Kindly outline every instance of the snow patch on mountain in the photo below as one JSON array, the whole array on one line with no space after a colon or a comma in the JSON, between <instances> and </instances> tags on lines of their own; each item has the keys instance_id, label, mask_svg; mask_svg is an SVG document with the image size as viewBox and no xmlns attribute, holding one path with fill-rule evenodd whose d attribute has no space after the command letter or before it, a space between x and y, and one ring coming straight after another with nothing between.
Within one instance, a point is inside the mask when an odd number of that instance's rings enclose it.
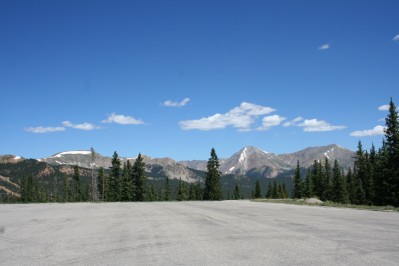
<instances>
[{"instance_id":1,"label":"snow patch on mountain","mask_svg":"<svg viewBox=\"0 0 399 266\"><path fill-rule=\"evenodd\" d=\"M86 151L80 150L82 151L68 151L59 153L52 157L58 157L58 158L62 156L63 155L78 155L76 154L86 155L91 154L91 151Z\"/></svg>"}]
</instances>

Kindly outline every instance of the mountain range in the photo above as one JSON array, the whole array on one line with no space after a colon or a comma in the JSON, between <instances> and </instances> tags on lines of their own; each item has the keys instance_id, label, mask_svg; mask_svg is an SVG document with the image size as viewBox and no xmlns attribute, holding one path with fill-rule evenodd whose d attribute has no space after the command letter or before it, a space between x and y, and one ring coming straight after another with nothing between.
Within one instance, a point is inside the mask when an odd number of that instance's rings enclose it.
<instances>
[{"instance_id":1,"label":"mountain range","mask_svg":"<svg viewBox=\"0 0 399 266\"><path fill-rule=\"evenodd\" d=\"M236 182L240 183L243 189L250 190L255 180L260 180L265 186L270 178L276 178L282 182L290 182L298 160L303 169L310 166L316 160L330 159L331 165L336 158L342 168L353 167L354 152L340 146L333 144L328 146L312 147L290 154L278 154L267 152L252 146L244 147L229 158L220 158L220 170L222 174L222 184L227 189L233 189ZM78 151L64 151L45 158L35 159L26 159L22 157L13 155L0 155L0 194L17 195L19 191L19 186L22 176L31 175L44 185L45 189L62 191L62 182L63 176L73 177L73 166L78 165L83 179L89 182L91 174L91 166L95 169L102 167L107 170L111 165L112 158L94 152L94 162L90 150L82 150ZM207 160L176 161L170 158L153 158L143 155L148 179L158 186L162 186L166 177L175 183L180 179L186 182L191 183L202 181L205 175ZM129 160L132 164L136 158L120 157L122 164Z\"/></svg>"}]
</instances>

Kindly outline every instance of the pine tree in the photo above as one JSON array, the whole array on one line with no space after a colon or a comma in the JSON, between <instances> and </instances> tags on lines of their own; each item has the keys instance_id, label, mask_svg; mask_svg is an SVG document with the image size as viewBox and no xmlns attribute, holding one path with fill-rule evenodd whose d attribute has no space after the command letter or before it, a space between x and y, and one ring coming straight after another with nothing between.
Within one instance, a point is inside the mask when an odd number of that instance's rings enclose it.
<instances>
[{"instance_id":1,"label":"pine tree","mask_svg":"<svg viewBox=\"0 0 399 266\"><path fill-rule=\"evenodd\" d=\"M129 160L126 160L128 161L124 164L122 172L123 174L123 179L122 184L123 182L122 195L122 200L125 201L129 201L133 200L133 192L134 190L132 176L132 168L131 164Z\"/></svg>"},{"instance_id":2,"label":"pine tree","mask_svg":"<svg viewBox=\"0 0 399 266\"><path fill-rule=\"evenodd\" d=\"M77 201L81 201L82 199L82 187L80 178L80 174L78 165L75 165L74 170L74 175L73 175L75 182L75 195L74 200Z\"/></svg>"},{"instance_id":3,"label":"pine tree","mask_svg":"<svg viewBox=\"0 0 399 266\"><path fill-rule=\"evenodd\" d=\"M132 177L134 184L134 200L137 201L144 201L146 192L146 181L145 168L145 164L142 157L140 153L139 154L133 165L132 172Z\"/></svg>"},{"instance_id":4,"label":"pine tree","mask_svg":"<svg viewBox=\"0 0 399 266\"><path fill-rule=\"evenodd\" d=\"M276 179L275 179L273 184L271 196L273 199L277 199L279 197L279 193L277 185Z\"/></svg>"},{"instance_id":5,"label":"pine tree","mask_svg":"<svg viewBox=\"0 0 399 266\"><path fill-rule=\"evenodd\" d=\"M64 181L63 190L64 202L69 202L71 200L70 196L71 194L70 183L67 175L64 175Z\"/></svg>"},{"instance_id":6,"label":"pine tree","mask_svg":"<svg viewBox=\"0 0 399 266\"><path fill-rule=\"evenodd\" d=\"M265 197L269 199L272 198L272 188L273 190L272 185L270 179L268 182L268 186L267 191Z\"/></svg>"},{"instance_id":7,"label":"pine tree","mask_svg":"<svg viewBox=\"0 0 399 266\"><path fill-rule=\"evenodd\" d=\"M219 165L220 167L219 161L214 148L212 148L211 152L211 156L207 164L207 170L205 180L204 196L204 200L222 200L222 193L220 181L220 177L221 173L219 171Z\"/></svg>"},{"instance_id":8,"label":"pine tree","mask_svg":"<svg viewBox=\"0 0 399 266\"><path fill-rule=\"evenodd\" d=\"M165 201L169 201L170 199L170 186L169 179L170 178L166 177L165 186L165 190L164 199Z\"/></svg>"},{"instance_id":9,"label":"pine tree","mask_svg":"<svg viewBox=\"0 0 399 266\"><path fill-rule=\"evenodd\" d=\"M176 200L177 199L179 201L183 201L187 200L187 196L186 189L184 183L181 179L180 177L179 184L177 194Z\"/></svg>"},{"instance_id":10,"label":"pine tree","mask_svg":"<svg viewBox=\"0 0 399 266\"><path fill-rule=\"evenodd\" d=\"M325 159L322 183L323 185L323 192L320 199L324 201L331 200L331 196L332 184L331 185L332 173L331 166L327 157Z\"/></svg>"},{"instance_id":11,"label":"pine tree","mask_svg":"<svg viewBox=\"0 0 399 266\"><path fill-rule=\"evenodd\" d=\"M195 200L196 200L195 191L195 185L192 183L190 183L189 187L189 191L188 200L192 201Z\"/></svg>"},{"instance_id":12,"label":"pine tree","mask_svg":"<svg viewBox=\"0 0 399 266\"><path fill-rule=\"evenodd\" d=\"M302 182L300 169L299 160L297 162L297 166L295 171L294 180L293 179L294 186L292 194L292 198L302 198L303 185Z\"/></svg>"},{"instance_id":13,"label":"pine tree","mask_svg":"<svg viewBox=\"0 0 399 266\"><path fill-rule=\"evenodd\" d=\"M100 167L98 171L97 186L97 190L99 198L102 201L104 201L105 192L104 194L105 188L105 176L103 167Z\"/></svg>"},{"instance_id":14,"label":"pine tree","mask_svg":"<svg viewBox=\"0 0 399 266\"><path fill-rule=\"evenodd\" d=\"M261 188L259 180L257 180L256 183L255 187L255 191L254 198L260 198L262 197Z\"/></svg>"},{"instance_id":15,"label":"pine tree","mask_svg":"<svg viewBox=\"0 0 399 266\"><path fill-rule=\"evenodd\" d=\"M237 183L236 182L233 196L234 201L235 200L237 200L241 198L240 194L240 190Z\"/></svg>"},{"instance_id":16,"label":"pine tree","mask_svg":"<svg viewBox=\"0 0 399 266\"><path fill-rule=\"evenodd\" d=\"M197 182L195 186L195 196L196 200L203 200L203 190L200 182Z\"/></svg>"},{"instance_id":17,"label":"pine tree","mask_svg":"<svg viewBox=\"0 0 399 266\"><path fill-rule=\"evenodd\" d=\"M387 159L386 158L387 166L386 173L383 180L387 183L386 188L386 203L398 207L399 205L399 126L398 113L396 107L391 98L389 105L389 113L386 119L385 136L386 141Z\"/></svg>"},{"instance_id":18,"label":"pine tree","mask_svg":"<svg viewBox=\"0 0 399 266\"><path fill-rule=\"evenodd\" d=\"M118 201L122 199L122 190L123 184L122 186L121 169L121 162L118 155L116 151L115 151L112 157L111 166L111 170L109 176L108 198L108 201Z\"/></svg>"},{"instance_id":19,"label":"pine tree","mask_svg":"<svg viewBox=\"0 0 399 266\"><path fill-rule=\"evenodd\" d=\"M355 202L356 188L355 179L352 173L352 171L350 167L349 166L348 171L346 176L346 180L348 195L350 204Z\"/></svg>"},{"instance_id":20,"label":"pine tree","mask_svg":"<svg viewBox=\"0 0 399 266\"><path fill-rule=\"evenodd\" d=\"M341 203L345 204L349 202L348 192L347 191L346 182L343 177L342 172L340 168L337 160L335 160L334 163L333 171L332 190L331 200L335 202Z\"/></svg>"},{"instance_id":21,"label":"pine tree","mask_svg":"<svg viewBox=\"0 0 399 266\"><path fill-rule=\"evenodd\" d=\"M285 183L283 183L282 186L282 197L284 198L288 198L288 191L287 191Z\"/></svg>"},{"instance_id":22,"label":"pine tree","mask_svg":"<svg viewBox=\"0 0 399 266\"><path fill-rule=\"evenodd\" d=\"M309 198L313 197L314 193L314 189L313 180L310 168L308 168L307 173L305 178L304 187L304 196L308 198Z\"/></svg>"}]
</instances>

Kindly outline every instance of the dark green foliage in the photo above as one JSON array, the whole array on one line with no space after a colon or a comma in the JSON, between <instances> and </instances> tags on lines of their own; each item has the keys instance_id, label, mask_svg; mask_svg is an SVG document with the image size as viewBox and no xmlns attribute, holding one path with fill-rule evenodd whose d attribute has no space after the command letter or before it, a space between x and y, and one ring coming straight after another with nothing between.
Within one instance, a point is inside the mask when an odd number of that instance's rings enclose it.
<instances>
[{"instance_id":1,"label":"dark green foliage","mask_svg":"<svg viewBox=\"0 0 399 266\"><path fill-rule=\"evenodd\" d=\"M315 193L314 191L314 187L312 175L312 173L310 167L307 171L307 172L304 184L304 196L308 198L313 197Z\"/></svg>"},{"instance_id":2,"label":"dark green foliage","mask_svg":"<svg viewBox=\"0 0 399 266\"><path fill-rule=\"evenodd\" d=\"M205 179L204 198L204 200L222 200L222 192L221 188L220 179L221 174L219 171L219 165L220 167L219 161L214 148L212 148L211 152L211 156L207 164L207 171Z\"/></svg>"},{"instance_id":3,"label":"dark green foliage","mask_svg":"<svg viewBox=\"0 0 399 266\"><path fill-rule=\"evenodd\" d=\"M192 201L195 200L196 200L195 191L195 184L191 183L190 182L189 189L188 200Z\"/></svg>"},{"instance_id":4,"label":"dark green foliage","mask_svg":"<svg viewBox=\"0 0 399 266\"><path fill-rule=\"evenodd\" d=\"M20 189L21 201L25 203L32 202L47 202L49 198L47 194L45 192L43 186L39 184L34 180L32 176L28 176L30 177L24 177L21 182L20 187Z\"/></svg>"},{"instance_id":5,"label":"dark green foliage","mask_svg":"<svg viewBox=\"0 0 399 266\"><path fill-rule=\"evenodd\" d=\"M256 181L255 189L254 198L260 198L262 197L261 188L259 180Z\"/></svg>"},{"instance_id":6,"label":"dark green foliage","mask_svg":"<svg viewBox=\"0 0 399 266\"><path fill-rule=\"evenodd\" d=\"M203 189L200 182L197 182L195 186L195 200L203 200Z\"/></svg>"},{"instance_id":7,"label":"dark green foliage","mask_svg":"<svg viewBox=\"0 0 399 266\"><path fill-rule=\"evenodd\" d=\"M67 175L64 175L63 190L63 198L64 202L69 202L71 200L72 196L72 194L69 179Z\"/></svg>"},{"instance_id":8,"label":"dark green foliage","mask_svg":"<svg viewBox=\"0 0 399 266\"><path fill-rule=\"evenodd\" d=\"M123 184L122 191L122 201L132 201L134 194L133 196L134 189L132 175L132 168L131 164L129 160L127 160L127 162L123 165L122 176L123 176L122 183Z\"/></svg>"},{"instance_id":9,"label":"dark green foliage","mask_svg":"<svg viewBox=\"0 0 399 266\"><path fill-rule=\"evenodd\" d=\"M118 155L116 151L115 151L112 157L111 166L108 183L107 200L108 201L118 201L122 199L122 188L121 167L121 162Z\"/></svg>"},{"instance_id":10,"label":"dark green foliage","mask_svg":"<svg viewBox=\"0 0 399 266\"><path fill-rule=\"evenodd\" d=\"M297 166L295 172L294 181L293 179L294 187L292 195L292 198L302 198L303 190L303 183L301 177L301 173L300 169L299 160L297 162Z\"/></svg>"},{"instance_id":11,"label":"dark green foliage","mask_svg":"<svg viewBox=\"0 0 399 266\"><path fill-rule=\"evenodd\" d=\"M272 188L273 190L271 182L269 180L267 190L265 197L268 198L272 198Z\"/></svg>"},{"instance_id":12,"label":"dark green foliage","mask_svg":"<svg viewBox=\"0 0 399 266\"><path fill-rule=\"evenodd\" d=\"M104 170L101 166L98 171L97 184L97 190L100 202L105 200L104 196L105 198L106 192L105 194L106 186L106 179L105 175Z\"/></svg>"},{"instance_id":13,"label":"dark green foliage","mask_svg":"<svg viewBox=\"0 0 399 266\"><path fill-rule=\"evenodd\" d=\"M236 183L234 191L233 198L235 200L241 199L240 190L237 183Z\"/></svg>"},{"instance_id":14,"label":"dark green foliage","mask_svg":"<svg viewBox=\"0 0 399 266\"><path fill-rule=\"evenodd\" d=\"M179 184L179 185L176 198L179 201L183 201L187 200L187 193L185 185L184 181L183 183L180 177Z\"/></svg>"},{"instance_id":15,"label":"dark green foliage","mask_svg":"<svg viewBox=\"0 0 399 266\"><path fill-rule=\"evenodd\" d=\"M171 200L170 199L170 184L168 176L167 178L166 176L165 187L164 200L167 201Z\"/></svg>"},{"instance_id":16,"label":"dark green foliage","mask_svg":"<svg viewBox=\"0 0 399 266\"><path fill-rule=\"evenodd\" d=\"M73 177L75 182L74 184L75 190L74 201L78 201L76 202L82 201L83 197L82 190L82 186L80 178L80 173L79 168L76 164L74 168L74 173Z\"/></svg>"},{"instance_id":17,"label":"dark green foliage","mask_svg":"<svg viewBox=\"0 0 399 266\"><path fill-rule=\"evenodd\" d=\"M385 135L386 143L385 147L386 149L386 154L385 165L384 182L386 183L384 187L385 201L384 203L389 204L395 206L399 206L399 124L398 115L396 107L391 98L389 106L389 113L386 119Z\"/></svg>"},{"instance_id":18,"label":"dark green foliage","mask_svg":"<svg viewBox=\"0 0 399 266\"><path fill-rule=\"evenodd\" d=\"M331 200L332 188L332 182L331 184L332 178L332 171L331 166L327 157L326 156L323 170L322 184L323 182L323 190L321 198L323 201Z\"/></svg>"},{"instance_id":19,"label":"dark green foliage","mask_svg":"<svg viewBox=\"0 0 399 266\"><path fill-rule=\"evenodd\" d=\"M349 203L349 199L346 184L346 180L344 179L343 172L340 167L337 160L335 160L334 163L333 172L332 187L332 191L331 200L335 202L342 203L344 204Z\"/></svg>"},{"instance_id":20,"label":"dark green foliage","mask_svg":"<svg viewBox=\"0 0 399 266\"><path fill-rule=\"evenodd\" d=\"M134 187L134 200L137 201L143 201L145 200L146 188L146 179L145 168L145 164L142 157L140 153L139 154L133 165L132 172L132 176Z\"/></svg>"}]
</instances>

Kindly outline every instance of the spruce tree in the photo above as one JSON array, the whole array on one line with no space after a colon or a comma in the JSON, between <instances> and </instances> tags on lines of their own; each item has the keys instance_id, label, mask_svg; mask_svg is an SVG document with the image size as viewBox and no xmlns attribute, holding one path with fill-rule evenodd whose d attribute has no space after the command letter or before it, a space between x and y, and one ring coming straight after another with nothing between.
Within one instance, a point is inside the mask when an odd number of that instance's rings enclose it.
<instances>
[{"instance_id":1,"label":"spruce tree","mask_svg":"<svg viewBox=\"0 0 399 266\"><path fill-rule=\"evenodd\" d=\"M234 201L235 200L237 200L241 198L240 193L240 191L237 183L236 182L233 196Z\"/></svg>"},{"instance_id":2,"label":"spruce tree","mask_svg":"<svg viewBox=\"0 0 399 266\"><path fill-rule=\"evenodd\" d=\"M180 177L179 183L176 199L179 201L183 201L187 200L187 195L185 186L184 182L183 182Z\"/></svg>"},{"instance_id":3,"label":"spruce tree","mask_svg":"<svg viewBox=\"0 0 399 266\"><path fill-rule=\"evenodd\" d=\"M99 198L99 200L104 201L104 197L105 193L104 194L105 186L105 176L103 167L100 167L98 171L97 186L97 191Z\"/></svg>"},{"instance_id":4,"label":"spruce tree","mask_svg":"<svg viewBox=\"0 0 399 266\"><path fill-rule=\"evenodd\" d=\"M192 183L190 183L189 187L189 191L188 200L192 201L195 200L196 200L195 191L195 185Z\"/></svg>"},{"instance_id":5,"label":"spruce tree","mask_svg":"<svg viewBox=\"0 0 399 266\"><path fill-rule=\"evenodd\" d=\"M132 168L131 164L129 160L126 160L128 161L124 164L122 172L123 174L123 179L122 200L125 201L132 201L133 199L133 192L134 190L132 176Z\"/></svg>"},{"instance_id":6,"label":"spruce tree","mask_svg":"<svg viewBox=\"0 0 399 266\"><path fill-rule=\"evenodd\" d=\"M345 181L341 170L337 160L335 160L334 163L333 171L332 190L331 200L335 202L341 203L345 204L349 202L349 199L346 185L346 181Z\"/></svg>"},{"instance_id":7,"label":"spruce tree","mask_svg":"<svg viewBox=\"0 0 399 266\"><path fill-rule=\"evenodd\" d=\"M116 151L115 151L112 157L111 166L111 170L109 176L108 198L108 201L118 201L122 199L122 188L121 167L121 162L118 155Z\"/></svg>"},{"instance_id":8,"label":"spruce tree","mask_svg":"<svg viewBox=\"0 0 399 266\"><path fill-rule=\"evenodd\" d=\"M309 198L313 197L314 193L314 189L313 180L310 167L309 169L308 167L307 173L305 178L304 187L304 196L308 198Z\"/></svg>"},{"instance_id":9,"label":"spruce tree","mask_svg":"<svg viewBox=\"0 0 399 266\"><path fill-rule=\"evenodd\" d=\"M267 191L265 197L269 199L272 198L272 191L273 187L272 189L272 184L270 180L268 182L268 186Z\"/></svg>"},{"instance_id":10,"label":"spruce tree","mask_svg":"<svg viewBox=\"0 0 399 266\"><path fill-rule=\"evenodd\" d=\"M323 177L322 182L323 188L323 192L320 199L324 201L331 200L331 196L332 184L331 185L332 173L331 166L327 157L326 156L323 170Z\"/></svg>"},{"instance_id":11,"label":"spruce tree","mask_svg":"<svg viewBox=\"0 0 399 266\"><path fill-rule=\"evenodd\" d=\"M70 187L70 183L67 175L64 175L63 193L63 196L64 202L68 202L72 199L70 197L71 192Z\"/></svg>"},{"instance_id":12,"label":"spruce tree","mask_svg":"<svg viewBox=\"0 0 399 266\"><path fill-rule=\"evenodd\" d=\"M167 201L171 200L170 199L170 184L168 176L167 178L166 176L165 187L164 200Z\"/></svg>"},{"instance_id":13,"label":"spruce tree","mask_svg":"<svg viewBox=\"0 0 399 266\"><path fill-rule=\"evenodd\" d=\"M74 175L73 175L75 182L75 195L74 200L77 201L81 201L82 199L82 187L80 178L80 174L78 165L75 165L74 170Z\"/></svg>"},{"instance_id":14,"label":"spruce tree","mask_svg":"<svg viewBox=\"0 0 399 266\"><path fill-rule=\"evenodd\" d=\"M279 194L276 180L275 178L272 189L271 198L276 199L279 197Z\"/></svg>"},{"instance_id":15,"label":"spruce tree","mask_svg":"<svg viewBox=\"0 0 399 266\"><path fill-rule=\"evenodd\" d=\"M294 180L293 179L294 186L292 194L292 198L298 198L296 199L302 198L303 186L302 182L300 169L299 160L297 162L297 166L295 171Z\"/></svg>"},{"instance_id":16,"label":"spruce tree","mask_svg":"<svg viewBox=\"0 0 399 266\"><path fill-rule=\"evenodd\" d=\"M197 182L195 186L195 196L196 200L203 200L203 190L200 182Z\"/></svg>"},{"instance_id":17,"label":"spruce tree","mask_svg":"<svg viewBox=\"0 0 399 266\"><path fill-rule=\"evenodd\" d=\"M259 180L257 180L256 183L255 187L255 191L254 198L260 198L262 197L261 188Z\"/></svg>"},{"instance_id":18,"label":"spruce tree","mask_svg":"<svg viewBox=\"0 0 399 266\"><path fill-rule=\"evenodd\" d=\"M207 164L207 170L205 180L204 196L204 200L222 200L222 192L221 188L220 179L221 174L219 170L219 165L220 167L219 161L214 148L212 148L211 152L211 156Z\"/></svg>"},{"instance_id":19,"label":"spruce tree","mask_svg":"<svg viewBox=\"0 0 399 266\"><path fill-rule=\"evenodd\" d=\"M386 163L387 161L387 165L386 173L383 180L387 183L386 190L387 188L385 199L386 197L386 203L398 207L399 205L399 126L398 113L395 105L391 97L389 105L389 113L385 121L386 122L385 133L387 156Z\"/></svg>"},{"instance_id":20,"label":"spruce tree","mask_svg":"<svg viewBox=\"0 0 399 266\"><path fill-rule=\"evenodd\" d=\"M145 164L142 157L140 153L139 154L133 165L132 172L132 177L134 184L134 200L137 201L144 201L146 192L146 181L145 168Z\"/></svg>"}]
</instances>

